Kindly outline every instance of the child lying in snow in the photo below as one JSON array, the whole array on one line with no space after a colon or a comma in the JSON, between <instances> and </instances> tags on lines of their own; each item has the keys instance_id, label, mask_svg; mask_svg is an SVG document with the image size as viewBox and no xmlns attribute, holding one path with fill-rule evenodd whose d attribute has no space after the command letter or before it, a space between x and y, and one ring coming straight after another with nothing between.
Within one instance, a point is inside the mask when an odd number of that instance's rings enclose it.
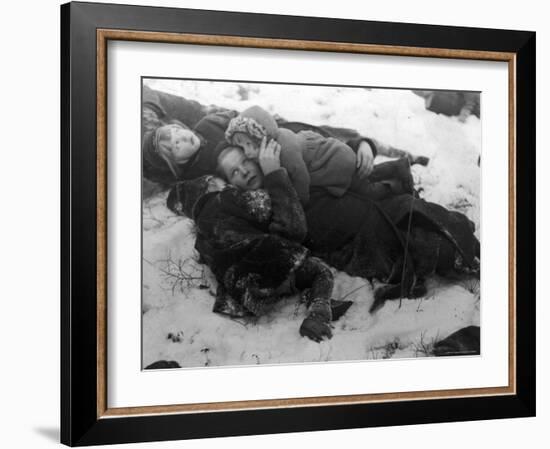
<instances>
[{"instance_id":1,"label":"child lying in snow","mask_svg":"<svg viewBox=\"0 0 550 449\"><path fill-rule=\"evenodd\" d=\"M348 301L330 301L333 285L333 276L327 265L319 259L308 255L308 250L300 244L306 234L305 215L284 169L280 168L264 176L264 190L245 191L226 185L225 181L213 176L204 176L195 180L181 182L172 189L167 200L168 207L177 214L184 214L195 221L197 234L195 246L203 261L211 268L218 282L218 287L214 311L234 316L263 315L282 297L299 291L307 292L308 304L308 313L300 328L300 334L317 342L332 336L330 321L339 318L352 303Z\"/></svg>"},{"instance_id":2,"label":"child lying in snow","mask_svg":"<svg viewBox=\"0 0 550 449\"><path fill-rule=\"evenodd\" d=\"M351 192L337 198L325 193L320 198L316 192L311 197L310 204L305 210L309 231L307 243L314 253L332 266L353 276L359 276L370 280L377 279L386 283L374 291L375 302L370 309L371 313L382 306L386 300L424 295L426 291L424 284L425 278L435 273L445 276L455 273L474 274L478 271L479 243L474 234L474 225L465 215L408 195L395 196L379 203L365 199ZM265 187L263 175L281 170L280 158L281 148L273 139L260 152L258 162L246 157L242 148L230 144L218 151L218 170L230 184L244 191L254 191ZM304 210L291 201L289 210L283 211L291 221L293 213L303 214ZM296 208L293 212L292 203Z\"/></svg>"},{"instance_id":3,"label":"child lying in snow","mask_svg":"<svg viewBox=\"0 0 550 449\"><path fill-rule=\"evenodd\" d=\"M252 106L230 121L226 133L226 140L243 148L247 157L257 160L260 149L273 139L281 146L281 166L286 169L300 200L305 204L309 201L309 187L323 187L336 197L343 195L348 189L372 200L382 200L390 196L407 193L413 193L413 183L408 159L404 158L376 165L367 179L363 178L357 168L356 155L351 147L338 139L323 136L312 131L302 131L295 133L287 129L278 127L274 118L266 111L258 106ZM374 144L368 139L362 138L349 144L358 146L365 141L375 153Z\"/></svg>"}]
</instances>

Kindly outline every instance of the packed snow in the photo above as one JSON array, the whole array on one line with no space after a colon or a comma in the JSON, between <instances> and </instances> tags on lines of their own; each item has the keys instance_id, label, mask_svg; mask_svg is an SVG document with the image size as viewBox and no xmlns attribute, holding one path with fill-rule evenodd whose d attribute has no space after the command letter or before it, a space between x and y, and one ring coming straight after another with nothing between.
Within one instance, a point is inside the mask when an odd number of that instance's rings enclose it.
<instances>
[{"instance_id":1,"label":"packed snow","mask_svg":"<svg viewBox=\"0 0 550 449\"><path fill-rule=\"evenodd\" d=\"M206 266L198 264L194 244L194 226L191 219L176 216L165 207L165 192L145 199L143 205L143 295L142 299L143 367L160 360L175 361L182 367L245 365L375 359L430 356L433 344L461 328L480 324L480 289L478 279L465 279L452 281L435 278L429 280L427 296L415 300L389 301L373 315L368 312L373 300L373 286L366 280L335 271L334 299L353 300L353 305L339 321L334 322L333 337L320 343L301 337L298 330L305 315L305 306L300 304L297 297L286 298L267 316L247 322L212 313L216 282ZM256 104L289 120L353 128L366 135L418 155L431 157L428 167L413 166L413 176L423 198L464 213L476 224L476 234L479 238L480 183L481 121L472 115L463 123L456 118L436 114L425 109L423 99L408 90L255 84L155 79L145 81L150 87L209 104L240 110Z\"/></svg>"}]
</instances>

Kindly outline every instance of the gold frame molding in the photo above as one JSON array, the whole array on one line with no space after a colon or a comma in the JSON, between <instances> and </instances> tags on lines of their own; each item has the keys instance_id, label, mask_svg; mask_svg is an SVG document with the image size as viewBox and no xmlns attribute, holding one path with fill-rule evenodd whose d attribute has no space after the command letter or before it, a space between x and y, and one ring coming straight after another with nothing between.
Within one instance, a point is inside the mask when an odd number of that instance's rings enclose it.
<instances>
[{"instance_id":1,"label":"gold frame molding","mask_svg":"<svg viewBox=\"0 0 550 449\"><path fill-rule=\"evenodd\" d=\"M250 410L312 406L340 405L396 401L508 395L516 394L516 220L516 53L380 45L240 37L232 36L150 32L112 29L97 29L97 225L97 418L113 418L122 416L209 412L235 410ZM207 403L111 408L107 406L107 244L107 45L109 40L223 46L318 51L421 57L482 60L507 62L509 77L509 228L509 324L508 386L499 387L386 393L357 395L313 397Z\"/></svg>"}]
</instances>

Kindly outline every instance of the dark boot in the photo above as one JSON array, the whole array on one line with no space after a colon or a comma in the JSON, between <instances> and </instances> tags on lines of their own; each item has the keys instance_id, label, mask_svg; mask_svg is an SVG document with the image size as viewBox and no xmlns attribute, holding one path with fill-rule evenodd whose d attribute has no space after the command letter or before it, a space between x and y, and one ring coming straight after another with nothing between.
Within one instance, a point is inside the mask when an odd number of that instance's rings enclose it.
<instances>
[{"instance_id":1,"label":"dark boot","mask_svg":"<svg viewBox=\"0 0 550 449\"><path fill-rule=\"evenodd\" d=\"M392 182L392 188L396 190L394 193L398 194L409 193L413 194L414 188L414 181L411 173L409 160L406 158L402 158L397 160L385 162L375 165L368 179L372 183L387 181Z\"/></svg>"}]
</instances>

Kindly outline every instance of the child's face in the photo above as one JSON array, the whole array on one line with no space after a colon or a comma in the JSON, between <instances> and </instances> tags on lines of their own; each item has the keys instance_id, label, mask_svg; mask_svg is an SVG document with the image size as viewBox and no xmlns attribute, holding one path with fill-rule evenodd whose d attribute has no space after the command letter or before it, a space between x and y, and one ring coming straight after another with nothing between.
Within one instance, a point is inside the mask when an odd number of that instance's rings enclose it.
<instances>
[{"instance_id":1,"label":"child's face","mask_svg":"<svg viewBox=\"0 0 550 449\"><path fill-rule=\"evenodd\" d=\"M242 149L238 147L234 147L224 155L220 161L219 160L220 167L229 183L244 190L255 190L261 188L263 184L263 175L256 161L250 159L246 157Z\"/></svg>"},{"instance_id":2,"label":"child's face","mask_svg":"<svg viewBox=\"0 0 550 449\"><path fill-rule=\"evenodd\" d=\"M255 143L255 142L251 137L244 133L236 132L233 137L233 144L237 145L243 148L246 157L252 159L258 159L259 151L259 145Z\"/></svg>"},{"instance_id":3,"label":"child's face","mask_svg":"<svg viewBox=\"0 0 550 449\"><path fill-rule=\"evenodd\" d=\"M182 127L176 124L171 125L166 125L170 132L170 140L167 142L173 157L175 163L181 164L186 162L197 152L200 147L200 139L190 130Z\"/></svg>"}]
</instances>

